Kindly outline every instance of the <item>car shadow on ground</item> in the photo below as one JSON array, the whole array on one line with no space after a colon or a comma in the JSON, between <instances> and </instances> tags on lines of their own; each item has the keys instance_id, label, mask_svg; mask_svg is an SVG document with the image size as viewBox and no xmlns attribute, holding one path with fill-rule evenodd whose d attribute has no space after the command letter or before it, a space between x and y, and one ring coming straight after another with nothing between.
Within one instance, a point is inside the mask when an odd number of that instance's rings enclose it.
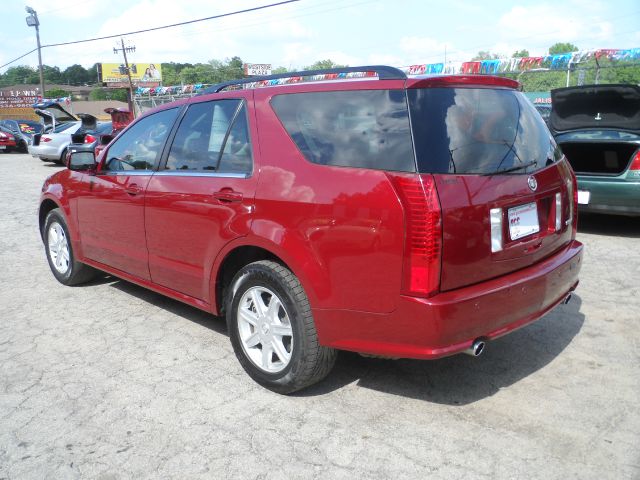
<instances>
[{"instance_id":1,"label":"car shadow on ground","mask_svg":"<svg viewBox=\"0 0 640 480\"><path fill-rule=\"evenodd\" d=\"M103 281L98 278L92 282L111 283L110 286L160 308L221 334L226 334L226 320L222 317L217 317L212 314L157 293L145 288L109 275L104 277Z\"/></svg>"},{"instance_id":2,"label":"car shadow on ground","mask_svg":"<svg viewBox=\"0 0 640 480\"><path fill-rule=\"evenodd\" d=\"M440 404L455 406L467 405L491 396L543 368L561 354L581 329L585 318L580 311L581 298L574 293L571 304L559 306L543 318L533 324L487 344L485 352L477 358L465 355L457 355L433 361L373 359L342 351L334 370L324 382L300 392L299 396L320 395L355 382L358 386L378 391Z\"/></svg>"},{"instance_id":3,"label":"car shadow on ground","mask_svg":"<svg viewBox=\"0 0 640 480\"><path fill-rule=\"evenodd\" d=\"M630 238L640 238L640 218L615 215L611 215L592 213L580 213L578 219L578 231L582 233L611 236L611 235Z\"/></svg>"},{"instance_id":4,"label":"car shadow on ground","mask_svg":"<svg viewBox=\"0 0 640 480\"><path fill-rule=\"evenodd\" d=\"M293 395L304 397L323 395L355 383L360 387L396 395L442 404L456 406L466 405L488 397L543 368L561 354L581 329L585 318L580 311L582 299L574 293L570 304L559 306L540 320L509 335L488 343L484 353L476 358L463 354L432 361L404 360L394 360L365 357L349 352L340 352L335 367L325 380ZM106 276L87 285L112 282L110 286L218 333L227 335L225 319L200 310L133 284L110 276Z\"/></svg>"}]
</instances>

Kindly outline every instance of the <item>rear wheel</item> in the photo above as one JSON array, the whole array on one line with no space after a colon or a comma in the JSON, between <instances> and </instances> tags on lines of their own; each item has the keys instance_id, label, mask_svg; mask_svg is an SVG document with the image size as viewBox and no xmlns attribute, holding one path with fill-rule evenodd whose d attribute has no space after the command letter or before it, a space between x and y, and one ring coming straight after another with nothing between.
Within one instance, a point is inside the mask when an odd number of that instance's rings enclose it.
<instances>
[{"instance_id":1,"label":"rear wheel","mask_svg":"<svg viewBox=\"0 0 640 480\"><path fill-rule=\"evenodd\" d=\"M58 164L64 165L65 163L68 150L66 147L62 152L60 157L59 160L55 161L54 162Z\"/></svg>"},{"instance_id":2,"label":"rear wheel","mask_svg":"<svg viewBox=\"0 0 640 480\"><path fill-rule=\"evenodd\" d=\"M272 391L285 394L294 392L320 381L329 373L335 362L337 354L335 350L319 345L313 318L307 297L297 277L285 267L273 261L259 261L248 265L238 272L234 278L227 299L226 314L230 337L236 355L244 369L254 380Z\"/></svg>"},{"instance_id":3,"label":"rear wheel","mask_svg":"<svg viewBox=\"0 0 640 480\"><path fill-rule=\"evenodd\" d=\"M63 284L68 286L86 282L95 276L95 270L88 266L75 260L69 234L67 225L65 220L59 209L55 208L47 215L44 227L43 238L48 262L52 272L58 281Z\"/></svg>"}]
</instances>

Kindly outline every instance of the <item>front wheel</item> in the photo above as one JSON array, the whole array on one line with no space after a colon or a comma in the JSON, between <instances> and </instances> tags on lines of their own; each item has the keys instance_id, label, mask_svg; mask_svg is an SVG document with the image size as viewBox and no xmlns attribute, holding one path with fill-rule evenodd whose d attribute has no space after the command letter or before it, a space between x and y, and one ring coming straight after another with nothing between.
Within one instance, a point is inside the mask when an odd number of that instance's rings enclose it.
<instances>
[{"instance_id":1,"label":"front wheel","mask_svg":"<svg viewBox=\"0 0 640 480\"><path fill-rule=\"evenodd\" d=\"M239 271L234 278L227 298L226 315L230 337L236 355L244 369L254 380L272 391L285 394L299 390L322 380L331 370L338 354L335 350L319 345L313 318L307 297L298 279L290 270L273 261L260 261L249 264Z\"/></svg>"},{"instance_id":2,"label":"front wheel","mask_svg":"<svg viewBox=\"0 0 640 480\"><path fill-rule=\"evenodd\" d=\"M68 286L86 282L95 276L95 270L88 266L75 260L67 225L61 211L57 208L50 211L46 218L43 233L43 238L48 262L52 272L57 280L61 283Z\"/></svg>"}]
</instances>

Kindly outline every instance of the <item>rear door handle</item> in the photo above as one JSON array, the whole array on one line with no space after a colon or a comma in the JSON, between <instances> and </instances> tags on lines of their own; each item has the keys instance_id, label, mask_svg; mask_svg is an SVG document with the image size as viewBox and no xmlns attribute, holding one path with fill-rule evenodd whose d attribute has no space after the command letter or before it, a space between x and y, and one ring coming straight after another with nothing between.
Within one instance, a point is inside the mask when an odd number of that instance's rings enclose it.
<instances>
[{"instance_id":1,"label":"rear door handle","mask_svg":"<svg viewBox=\"0 0 640 480\"><path fill-rule=\"evenodd\" d=\"M243 195L241 192L237 192L229 188L224 188L218 191L217 191L212 194L214 198L223 203L240 202L243 200Z\"/></svg>"},{"instance_id":2,"label":"rear door handle","mask_svg":"<svg viewBox=\"0 0 640 480\"><path fill-rule=\"evenodd\" d=\"M125 187L125 191L130 195L134 196L139 194L142 190L137 184L133 183L133 184L128 185Z\"/></svg>"}]
</instances>

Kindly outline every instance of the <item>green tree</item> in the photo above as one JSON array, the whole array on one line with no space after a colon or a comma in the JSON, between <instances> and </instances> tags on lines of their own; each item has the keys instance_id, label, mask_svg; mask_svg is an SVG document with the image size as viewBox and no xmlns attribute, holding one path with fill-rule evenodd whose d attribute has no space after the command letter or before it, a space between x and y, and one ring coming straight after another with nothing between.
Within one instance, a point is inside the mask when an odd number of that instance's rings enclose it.
<instances>
[{"instance_id":1,"label":"green tree","mask_svg":"<svg viewBox=\"0 0 640 480\"><path fill-rule=\"evenodd\" d=\"M521 49L523 50L516 51L512 54L512 58L521 58L530 57L530 54L528 50L526 49Z\"/></svg>"},{"instance_id":2,"label":"green tree","mask_svg":"<svg viewBox=\"0 0 640 480\"><path fill-rule=\"evenodd\" d=\"M272 70L272 74L283 74L288 72L289 71L286 67L280 66L273 69Z\"/></svg>"},{"instance_id":3,"label":"green tree","mask_svg":"<svg viewBox=\"0 0 640 480\"><path fill-rule=\"evenodd\" d=\"M192 66L183 68L180 72L179 77L181 82L185 84L208 83L214 83L214 70L209 62L209 64L205 64L199 63Z\"/></svg>"},{"instance_id":4,"label":"green tree","mask_svg":"<svg viewBox=\"0 0 640 480\"><path fill-rule=\"evenodd\" d=\"M566 42L565 43L559 42L561 43L556 43L549 47L549 54L552 55L568 53L580 50L576 45Z\"/></svg>"},{"instance_id":5,"label":"green tree","mask_svg":"<svg viewBox=\"0 0 640 480\"><path fill-rule=\"evenodd\" d=\"M324 59L326 60L321 60L317 61L311 65L304 67L303 70L319 70L337 68L346 67L347 65L338 64L329 59Z\"/></svg>"},{"instance_id":6,"label":"green tree","mask_svg":"<svg viewBox=\"0 0 640 480\"><path fill-rule=\"evenodd\" d=\"M20 66L10 67L3 76L3 85L10 85L35 84L39 84L39 74L37 70L31 67L24 65Z\"/></svg>"},{"instance_id":7,"label":"green tree","mask_svg":"<svg viewBox=\"0 0 640 480\"><path fill-rule=\"evenodd\" d=\"M474 61L491 60L500 58L501 57L497 54L487 51L480 51L470 60Z\"/></svg>"},{"instance_id":8,"label":"green tree","mask_svg":"<svg viewBox=\"0 0 640 480\"><path fill-rule=\"evenodd\" d=\"M50 99L65 97L69 97L71 96L71 92L62 89L56 88L54 89L46 90L45 93L44 97Z\"/></svg>"},{"instance_id":9,"label":"green tree","mask_svg":"<svg viewBox=\"0 0 640 480\"><path fill-rule=\"evenodd\" d=\"M92 84L94 83L98 83L100 82L99 73L99 67L100 63L96 62L87 71L89 78L88 83Z\"/></svg>"},{"instance_id":10,"label":"green tree","mask_svg":"<svg viewBox=\"0 0 640 480\"><path fill-rule=\"evenodd\" d=\"M93 75L83 67L79 64L75 64L65 69L62 73L62 78L65 83L73 85L80 85L85 84L91 82L95 75Z\"/></svg>"},{"instance_id":11,"label":"green tree","mask_svg":"<svg viewBox=\"0 0 640 480\"><path fill-rule=\"evenodd\" d=\"M176 85L180 83L179 72L174 62L168 63L161 63L162 73L162 81L163 85L167 86L171 86Z\"/></svg>"},{"instance_id":12,"label":"green tree","mask_svg":"<svg viewBox=\"0 0 640 480\"><path fill-rule=\"evenodd\" d=\"M60 83L61 79L61 73L60 68L56 66L52 67L47 65L43 65L43 76L46 83L51 83L55 84Z\"/></svg>"},{"instance_id":13,"label":"green tree","mask_svg":"<svg viewBox=\"0 0 640 480\"><path fill-rule=\"evenodd\" d=\"M95 88L90 91L89 100L95 101L100 100L112 100L116 101L127 102L127 89L121 88L116 89L110 88Z\"/></svg>"}]
</instances>

